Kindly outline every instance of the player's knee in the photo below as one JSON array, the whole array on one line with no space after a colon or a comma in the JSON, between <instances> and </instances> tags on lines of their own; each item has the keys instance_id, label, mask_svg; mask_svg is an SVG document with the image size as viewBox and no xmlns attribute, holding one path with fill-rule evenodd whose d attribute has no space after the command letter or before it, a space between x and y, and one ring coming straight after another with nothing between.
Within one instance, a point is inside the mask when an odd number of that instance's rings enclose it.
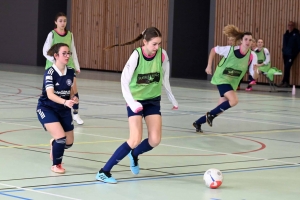
<instances>
[{"instance_id":1,"label":"player's knee","mask_svg":"<svg viewBox=\"0 0 300 200\"><path fill-rule=\"evenodd\" d=\"M59 144L66 144L66 136L62 137L58 139L55 139L55 142Z\"/></svg>"},{"instance_id":2,"label":"player's knee","mask_svg":"<svg viewBox=\"0 0 300 200\"><path fill-rule=\"evenodd\" d=\"M68 149L72 147L73 145L73 143L69 144L67 144L65 145L65 149Z\"/></svg>"},{"instance_id":3,"label":"player's knee","mask_svg":"<svg viewBox=\"0 0 300 200\"><path fill-rule=\"evenodd\" d=\"M238 103L238 99L236 98L229 101L231 107L236 106Z\"/></svg>"},{"instance_id":4,"label":"player's knee","mask_svg":"<svg viewBox=\"0 0 300 200\"><path fill-rule=\"evenodd\" d=\"M153 137L149 137L148 139L150 146L155 147L159 145L161 141L161 137L157 136Z\"/></svg>"},{"instance_id":5,"label":"player's knee","mask_svg":"<svg viewBox=\"0 0 300 200\"><path fill-rule=\"evenodd\" d=\"M143 138L137 137L135 138L130 138L127 142L129 146L133 149L137 147L141 142L141 139Z\"/></svg>"}]
</instances>

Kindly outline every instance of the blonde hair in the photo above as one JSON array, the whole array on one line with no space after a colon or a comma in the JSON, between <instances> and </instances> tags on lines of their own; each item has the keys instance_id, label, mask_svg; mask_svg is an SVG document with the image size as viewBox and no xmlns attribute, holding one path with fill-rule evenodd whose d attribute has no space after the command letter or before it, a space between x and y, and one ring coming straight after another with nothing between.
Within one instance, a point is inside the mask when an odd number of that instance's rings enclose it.
<instances>
[{"instance_id":1,"label":"blonde hair","mask_svg":"<svg viewBox=\"0 0 300 200\"><path fill-rule=\"evenodd\" d=\"M240 40L237 40L233 37L228 37L228 42L227 40L228 45L234 46L238 46L240 44Z\"/></svg>"},{"instance_id":2,"label":"blonde hair","mask_svg":"<svg viewBox=\"0 0 300 200\"><path fill-rule=\"evenodd\" d=\"M238 27L235 26L231 24L228 25L223 28L223 34L227 35L225 36L227 37L231 37L235 38L236 43L237 41L242 39L245 35L252 35L252 33L250 32L244 32L239 30Z\"/></svg>"}]
</instances>

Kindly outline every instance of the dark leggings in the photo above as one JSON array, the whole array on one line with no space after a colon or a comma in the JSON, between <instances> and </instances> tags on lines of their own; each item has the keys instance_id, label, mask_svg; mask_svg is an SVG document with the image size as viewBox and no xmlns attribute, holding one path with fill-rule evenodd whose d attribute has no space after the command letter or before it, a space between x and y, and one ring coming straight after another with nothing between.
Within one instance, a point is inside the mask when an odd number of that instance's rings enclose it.
<instances>
[{"instance_id":1,"label":"dark leggings","mask_svg":"<svg viewBox=\"0 0 300 200\"><path fill-rule=\"evenodd\" d=\"M284 74L283 78L282 83L286 83L289 84L290 76L290 70L295 59L295 56L293 56L283 55L284 63Z\"/></svg>"}]
</instances>

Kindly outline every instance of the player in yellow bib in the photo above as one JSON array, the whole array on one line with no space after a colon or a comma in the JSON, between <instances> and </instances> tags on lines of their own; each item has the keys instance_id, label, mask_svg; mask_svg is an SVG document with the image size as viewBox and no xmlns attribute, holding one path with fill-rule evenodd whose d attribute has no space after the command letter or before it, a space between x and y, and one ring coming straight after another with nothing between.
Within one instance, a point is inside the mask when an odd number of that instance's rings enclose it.
<instances>
[{"instance_id":1,"label":"player in yellow bib","mask_svg":"<svg viewBox=\"0 0 300 200\"><path fill-rule=\"evenodd\" d=\"M267 72L271 67L270 58L270 54L268 49L264 47L264 43L262 39L258 39L257 42L256 48L252 50L256 53L258 61L256 62L258 63L257 66L259 70L263 72ZM249 84L247 88L245 89L248 91L252 91L252 85L255 85L256 83L255 79L252 79L251 81L252 76L251 78L249 74Z\"/></svg>"},{"instance_id":2,"label":"player in yellow bib","mask_svg":"<svg viewBox=\"0 0 300 200\"><path fill-rule=\"evenodd\" d=\"M238 104L238 100L236 90L238 86L240 81L248 70L251 75L255 78L259 77L258 76L257 65L257 57L255 53L251 51L252 35L250 32L242 32L238 30L238 28L232 25L228 25L224 28L223 33L228 37L233 37L237 40L241 40L241 46L217 46L212 49L209 55L208 64L206 70L205 70L207 74L212 74L212 63L216 53L224 57L217 66L214 74L212 78L211 83L217 86L220 94L220 98L217 107L212 110L208 112L193 123L193 125L196 129L196 132L202 132L201 125L207 122L211 127L212 125L213 119L226 110Z\"/></svg>"},{"instance_id":3,"label":"player in yellow bib","mask_svg":"<svg viewBox=\"0 0 300 200\"><path fill-rule=\"evenodd\" d=\"M262 39L258 39L257 44L257 50L255 52L257 55L258 61L258 63L257 68L258 66L261 71L267 71L271 66L270 58L270 54L268 49L264 47L264 43Z\"/></svg>"},{"instance_id":4,"label":"player in yellow bib","mask_svg":"<svg viewBox=\"0 0 300 200\"><path fill-rule=\"evenodd\" d=\"M108 183L118 183L111 175L110 170L127 155L130 161L130 168L133 174L138 174L140 170L138 163L138 156L149 151L160 144L162 133L162 119L160 110L161 92L163 86L172 105L174 110L178 110L178 104L173 94L172 93L169 81L169 74L170 66L168 57L166 51L160 47L162 35L158 29L154 27L150 27L145 30L134 40L123 44L107 47L107 49L117 46L123 46L128 44L132 44L138 40L143 39L143 46L135 49L131 55L124 68L121 77L122 94L127 104L127 109L130 133L128 140L122 144L118 148L104 166L96 175L97 180ZM143 117L146 123L148 131L148 137L142 141L143 125L142 121Z\"/></svg>"}]
</instances>

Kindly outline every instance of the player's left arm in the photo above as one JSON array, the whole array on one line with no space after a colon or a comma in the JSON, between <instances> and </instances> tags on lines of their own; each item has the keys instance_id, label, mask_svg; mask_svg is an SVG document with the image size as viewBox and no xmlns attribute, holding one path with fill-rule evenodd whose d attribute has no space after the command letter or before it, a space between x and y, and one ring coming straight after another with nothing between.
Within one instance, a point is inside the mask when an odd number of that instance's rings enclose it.
<instances>
[{"instance_id":1,"label":"player's left arm","mask_svg":"<svg viewBox=\"0 0 300 200\"><path fill-rule=\"evenodd\" d=\"M80 67L77 55L76 48L75 49L74 35L72 34L71 48L72 56L76 72L76 73L80 73Z\"/></svg>"},{"instance_id":2,"label":"player's left arm","mask_svg":"<svg viewBox=\"0 0 300 200\"><path fill-rule=\"evenodd\" d=\"M77 88L77 86L76 77L74 73L73 83L71 87L70 96L70 100L73 100L75 104L78 104L79 103L79 99L74 95L78 93Z\"/></svg>"},{"instance_id":3,"label":"player's left arm","mask_svg":"<svg viewBox=\"0 0 300 200\"><path fill-rule=\"evenodd\" d=\"M257 79L259 76L259 71L257 62L258 62L257 56L256 53L252 52L251 51L252 56L252 60L249 67L249 72L253 78L253 79Z\"/></svg>"},{"instance_id":4,"label":"player's left arm","mask_svg":"<svg viewBox=\"0 0 300 200\"><path fill-rule=\"evenodd\" d=\"M163 73L162 82L164 87L169 100L173 105L173 108L171 109L175 110L178 109L178 103L175 98L172 92L169 80L170 68L170 64L168 56L165 50L163 49L162 48L162 52L164 56L164 59L162 65L163 70L162 75Z\"/></svg>"}]
</instances>

